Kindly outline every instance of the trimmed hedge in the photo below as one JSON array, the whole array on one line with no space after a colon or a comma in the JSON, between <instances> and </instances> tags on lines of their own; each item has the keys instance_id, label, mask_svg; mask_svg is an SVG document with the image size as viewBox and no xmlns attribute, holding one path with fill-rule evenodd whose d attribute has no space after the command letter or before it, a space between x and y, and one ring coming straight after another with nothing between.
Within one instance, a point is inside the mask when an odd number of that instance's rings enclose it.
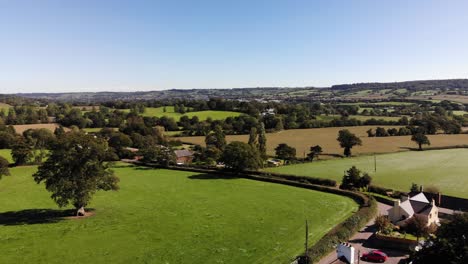
<instances>
[{"instance_id":1,"label":"trimmed hedge","mask_svg":"<svg viewBox=\"0 0 468 264\"><path fill-rule=\"evenodd\" d=\"M141 161L136 161L131 163L139 165L152 167L157 168L164 168L176 170L190 171L194 172L207 173L220 173L232 176L243 177L246 175L254 175L261 176L269 178L274 178L297 182L307 183L316 185L320 185L333 187L337 186L337 182L334 180L321 178L317 178L305 176L299 176L287 174L272 173L268 172L256 171L248 171L240 172L234 171L227 169L220 169L215 167L209 166L198 166L194 167L190 166L161 166L156 164L140 162Z\"/></svg>"},{"instance_id":2,"label":"trimmed hedge","mask_svg":"<svg viewBox=\"0 0 468 264\"><path fill-rule=\"evenodd\" d=\"M379 194L386 196L388 192L393 192L393 190L391 189L378 186L374 185L370 185L369 187L368 185L368 191L371 192Z\"/></svg>"},{"instance_id":3,"label":"trimmed hedge","mask_svg":"<svg viewBox=\"0 0 468 264\"><path fill-rule=\"evenodd\" d=\"M367 194L371 196L378 202L392 206L394 205L394 203L395 199L392 198L384 195L368 192Z\"/></svg>"},{"instance_id":4,"label":"trimmed hedge","mask_svg":"<svg viewBox=\"0 0 468 264\"><path fill-rule=\"evenodd\" d=\"M353 215L330 231L323 237L313 246L309 248L307 252L310 258L310 263L314 263L317 262L335 248L338 243L346 241L350 239L352 235L359 231L363 227L376 215L377 211L377 205L376 201L370 197L368 205L362 207Z\"/></svg>"},{"instance_id":5,"label":"trimmed hedge","mask_svg":"<svg viewBox=\"0 0 468 264\"><path fill-rule=\"evenodd\" d=\"M314 184L319 185L330 186L334 187L337 186L337 182L334 180L329 179L312 177L304 176L300 176L288 174L273 173L269 172L255 171L250 171L246 172L249 174L258 175L269 177L273 177L282 178L288 180L298 181L306 183Z\"/></svg>"}]
</instances>

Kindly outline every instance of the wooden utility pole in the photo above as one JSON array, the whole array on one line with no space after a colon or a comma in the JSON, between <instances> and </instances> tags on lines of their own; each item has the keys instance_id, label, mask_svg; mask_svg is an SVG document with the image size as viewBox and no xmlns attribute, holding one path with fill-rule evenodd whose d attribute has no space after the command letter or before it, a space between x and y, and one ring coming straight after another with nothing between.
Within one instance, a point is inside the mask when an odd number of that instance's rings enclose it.
<instances>
[{"instance_id":1,"label":"wooden utility pole","mask_svg":"<svg viewBox=\"0 0 468 264\"><path fill-rule=\"evenodd\" d=\"M306 226L305 241L305 254L307 258L308 256L307 250L308 248L308 222L306 219Z\"/></svg>"},{"instance_id":2,"label":"wooden utility pole","mask_svg":"<svg viewBox=\"0 0 468 264\"><path fill-rule=\"evenodd\" d=\"M308 264L309 262L308 251L307 253L308 245L308 222L306 219L306 224L305 241L305 251L303 255L298 256L297 261L298 264Z\"/></svg>"}]
</instances>

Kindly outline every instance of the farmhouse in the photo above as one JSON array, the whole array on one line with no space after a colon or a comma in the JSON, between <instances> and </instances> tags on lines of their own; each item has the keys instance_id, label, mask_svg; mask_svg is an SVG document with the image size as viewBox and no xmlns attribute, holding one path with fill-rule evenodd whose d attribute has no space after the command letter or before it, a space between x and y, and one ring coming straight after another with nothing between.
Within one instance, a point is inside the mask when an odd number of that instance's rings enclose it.
<instances>
[{"instance_id":1,"label":"farmhouse","mask_svg":"<svg viewBox=\"0 0 468 264\"><path fill-rule=\"evenodd\" d=\"M188 150L175 150L176 160L176 162L178 165L189 164L192 162L193 158L193 152L192 152Z\"/></svg>"},{"instance_id":2,"label":"farmhouse","mask_svg":"<svg viewBox=\"0 0 468 264\"><path fill-rule=\"evenodd\" d=\"M439 224L438 209L435 205L435 201L433 199L430 203L424 194L421 192L413 197L404 196L401 200L395 200L393 207L388 210L389 219L395 224L400 225L405 225L408 219L410 219L416 215L422 216L426 221L428 226L432 224Z\"/></svg>"}]
</instances>

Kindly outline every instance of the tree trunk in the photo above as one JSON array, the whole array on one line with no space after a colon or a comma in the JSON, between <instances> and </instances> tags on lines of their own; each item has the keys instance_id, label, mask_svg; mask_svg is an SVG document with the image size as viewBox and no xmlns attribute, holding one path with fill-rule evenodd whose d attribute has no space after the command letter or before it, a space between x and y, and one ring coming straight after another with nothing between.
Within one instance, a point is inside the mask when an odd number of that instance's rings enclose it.
<instances>
[{"instance_id":1,"label":"tree trunk","mask_svg":"<svg viewBox=\"0 0 468 264\"><path fill-rule=\"evenodd\" d=\"M418 144L419 146L419 151L423 150L422 149L422 144Z\"/></svg>"},{"instance_id":2,"label":"tree trunk","mask_svg":"<svg viewBox=\"0 0 468 264\"><path fill-rule=\"evenodd\" d=\"M83 206L81 207L77 210L77 215L75 216L85 216L86 212L84 207Z\"/></svg>"}]
</instances>

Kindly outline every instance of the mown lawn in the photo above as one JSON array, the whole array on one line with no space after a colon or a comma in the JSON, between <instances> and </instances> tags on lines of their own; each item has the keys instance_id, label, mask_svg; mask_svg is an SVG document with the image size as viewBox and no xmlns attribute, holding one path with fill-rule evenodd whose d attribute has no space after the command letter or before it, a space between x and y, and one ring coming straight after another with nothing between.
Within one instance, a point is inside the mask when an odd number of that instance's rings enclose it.
<instances>
[{"instance_id":1,"label":"mown lawn","mask_svg":"<svg viewBox=\"0 0 468 264\"><path fill-rule=\"evenodd\" d=\"M266 169L268 171L333 179L341 182L344 171L348 169L352 166L355 166L361 170L369 173L373 177L373 181L376 185L383 186L403 191L408 191L412 183L427 186L437 186L443 194L461 197L468 198L468 158L468 149L451 149L449 150L416 151L376 155L377 172L374 172L374 156L364 156L323 161L286 166Z\"/></svg>"},{"instance_id":2,"label":"mown lawn","mask_svg":"<svg viewBox=\"0 0 468 264\"><path fill-rule=\"evenodd\" d=\"M24 223L39 215L29 209L58 209L42 186L35 184L31 177L37 167L11 168L12 176L4 177L0 182L0 241L2 245L1 263L77 263L85 260L94 263L289 263L293 257L301 253L304 241L304 221L308 218L310 227L309 240L313 243L358 208L351 199L335 195L275 184L239 179L231 179L187 172L142 168L120 164L114 170L121 180L119 192L98 192L90 206L95 209L95 215L85 219L64 220L38 224Z\"/></svg>"}]
</instances>

